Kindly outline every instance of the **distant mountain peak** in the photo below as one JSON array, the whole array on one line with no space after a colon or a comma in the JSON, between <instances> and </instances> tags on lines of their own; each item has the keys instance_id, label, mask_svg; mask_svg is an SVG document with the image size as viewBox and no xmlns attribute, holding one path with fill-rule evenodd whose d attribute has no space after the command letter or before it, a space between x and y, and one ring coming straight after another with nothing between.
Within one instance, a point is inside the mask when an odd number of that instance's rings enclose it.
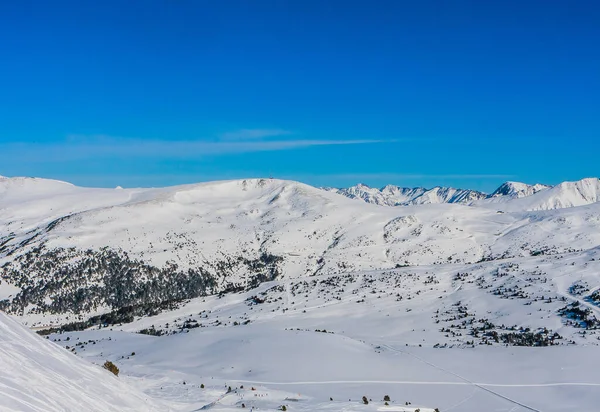
<instances>
[{"instance_id":1,"label":"distant mountain peak","mask_svg":"<svg viewBox=\"0 0 600 412\"><path fill-rule=\"evenodd\" d=\"M478 191L467 189L459 189L437 186L430 189L419 187L409 188L396 186L389 184L380 189L372 188L365 184L360 183L347 188L337 189L326 189L353 199L360 199L368 203L390 206L401 206L423 204L454 203L469 204L474 201L487 198L487 194Z\"/></svg>"},{"instance_id":2,"label":"distant mountain peak","mask_svg":"<svg viewBox=\"0 0 600 412\"><path fill-rule=\"evenodd\" d=\"M491 197L495 197L506 196L513 198L520 198L532 195L540 191L550 188L551 186L541 184L537 184L531 185L521 182L507 181L500 186L492 193Z\"/></svg>"}]
</instances>

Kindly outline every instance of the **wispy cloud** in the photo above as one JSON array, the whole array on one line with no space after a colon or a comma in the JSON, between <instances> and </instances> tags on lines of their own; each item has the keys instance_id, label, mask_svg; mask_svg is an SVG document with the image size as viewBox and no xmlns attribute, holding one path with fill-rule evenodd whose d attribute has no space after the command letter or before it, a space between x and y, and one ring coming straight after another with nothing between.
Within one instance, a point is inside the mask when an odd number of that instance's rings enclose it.
<instances>
[{"instance_id":1,"label":"wispy cloud","mask_svg":"<svg viewBox=\"0 0 600 412\"><path fill-rule=\"evenodd\" d=\"M355 145L374 144L392 142L391 140L373 139L352 139L344 140L322 139L263 139L258 137L258 133L254 133L254 137L249 137L253 133L246 133L246 140L239 138L235 140L155 140L123 138L102 135L96 136L89 136L73 135L61 142L39 143L33 142L0 144L0 159L10 159L17 156L24 161L63 161L110 157L129 158L147 158L190 159L205 156L213 156L242 153L289 150L318 146Z\"/></svg>"},{"instance_id":2,"label":"wispy cloud","mask_svg":"<svg viewBox=\"0 0 600 412\"><path fill-rule=\"evenodd\" d=\"M221 134L221 139L226 141L237 140L260 139L290 135L293 133L287 130L281 129L242 129L240 130L228 132Z\"/></svg>"}]
</instances>

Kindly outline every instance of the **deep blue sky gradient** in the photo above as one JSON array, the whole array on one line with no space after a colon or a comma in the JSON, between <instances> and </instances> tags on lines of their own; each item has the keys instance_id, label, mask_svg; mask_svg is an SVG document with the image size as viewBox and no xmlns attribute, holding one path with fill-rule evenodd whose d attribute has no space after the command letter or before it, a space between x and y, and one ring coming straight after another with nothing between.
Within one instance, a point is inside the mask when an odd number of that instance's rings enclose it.
<instances>
[{"instance_id":1,"label":"deep blue sky gradient","mask_svg":"<svg viewBox=\"0 0 600 412\"><path fill-rule=\"evenodd\" d=\"M504 180L550 183L600 175L600 1L282 1L203 1L199 0L89 1L24 1L0 3L0 174L51 177L93 186L155 186L209 180L272 175L319 185L342 186L362 182L376 186L392 183L407 186L451 185L491 191Z\"/></svg>"}]
</instances>

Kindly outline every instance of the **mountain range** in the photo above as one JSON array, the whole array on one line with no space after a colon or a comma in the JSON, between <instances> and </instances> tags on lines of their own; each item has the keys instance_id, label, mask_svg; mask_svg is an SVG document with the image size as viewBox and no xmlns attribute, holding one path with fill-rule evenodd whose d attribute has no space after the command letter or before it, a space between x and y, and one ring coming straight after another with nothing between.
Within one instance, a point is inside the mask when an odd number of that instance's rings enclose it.
<instances>
[{"instance_id":1,"label":"mountain range","mask_svg":"<svg viewBox=\"0 0 600 412\"><path fill-rule=\"evenodd\" d=\"M527 197L541 193L530 202L522 202L523 205L529 204L530 210L551 209L569 207L597 202L600 198L600 181L596 178L588 178L573 182L564 182L554 187L541 184L535 184L531 185L518 182L505 182L492 193L488 194L470 189L458 189L446 187L435 187L431 189L420 187L410 188L388 185L379 189L360 184L346 188L324 188L324 190L340 194L353 199L358 199L368 203L387 206L401 206L425 204L454 203L469 205L481 205L497 203L505 203L511 200Z\"/></svg>"}]
</instances>

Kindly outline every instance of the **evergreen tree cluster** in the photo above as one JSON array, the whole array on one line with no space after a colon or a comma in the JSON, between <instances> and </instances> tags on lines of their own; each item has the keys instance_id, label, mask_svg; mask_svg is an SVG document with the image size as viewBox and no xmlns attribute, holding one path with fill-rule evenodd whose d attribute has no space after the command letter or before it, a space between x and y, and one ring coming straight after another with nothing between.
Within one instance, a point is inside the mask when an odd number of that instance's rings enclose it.
<instances>
[{"instance_id":1,"label":"evergreen tree cluster","mask_svg":"<svg viewBox=\"0 0 600 412\"><path fill-rule=\"evenodd\" d=\"M0 267L0 281L12 284L20 289L13 297L0 301L0 310L15 314L23 314L25 310L36 313L71 313L78 314L93 311L100 307L106 306L114 310L96 319L89 319L94 324L112 324L129 322L136 316L155 314L170 305L184 300L217 293L222 290L240 287L227 280L240 273L248 273L247 289L266 281L274 280L279 274L279 265L283 258L265 253L253 259L242 257L225 257L220 261L201 267L181 269L174 262L169 262L163 267L157 267L140 260L132 258L124 251L105 247L99 250L81 250L74 248L63 248L47 249L43 244L22 254Z\"/></svg>"}]
</instances>

